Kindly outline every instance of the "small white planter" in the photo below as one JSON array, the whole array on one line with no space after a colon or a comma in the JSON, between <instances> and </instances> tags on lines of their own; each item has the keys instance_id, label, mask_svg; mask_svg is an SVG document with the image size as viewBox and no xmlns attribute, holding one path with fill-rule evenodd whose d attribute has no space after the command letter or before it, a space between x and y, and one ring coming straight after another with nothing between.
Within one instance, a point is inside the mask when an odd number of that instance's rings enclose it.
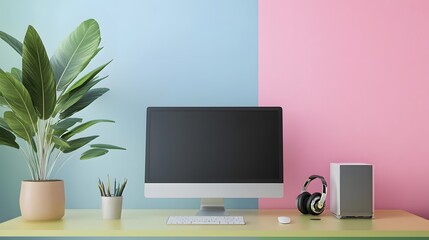
<instances>
[{"instance_id":1,"label":"small white planter","mask_svg":"<svg viewBox=\"0 0 429 240\"><path fill-rule=\"evenodd\" d=\"M102 218L106 220L113 219L119 219L121 218L122 206L122 196L118 196L120 197L101 197L102 211Z\"/></svg>"}]
</instances>

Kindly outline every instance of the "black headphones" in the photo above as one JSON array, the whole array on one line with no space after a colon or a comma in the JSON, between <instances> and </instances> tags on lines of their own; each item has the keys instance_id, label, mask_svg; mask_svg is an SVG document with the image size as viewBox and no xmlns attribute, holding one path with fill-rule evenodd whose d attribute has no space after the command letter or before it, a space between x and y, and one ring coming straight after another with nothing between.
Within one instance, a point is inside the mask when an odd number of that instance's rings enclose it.
<instances>
[{"instance_id":1,"label":"black headphones","mask_svg":"<svg viewBox=\"0 0 429 240\"><path fill-rule=\"evenodd\" d=\"M296 200L296 205L299 211L303 214L319 215L320 214L324 211L325 203L327 195L327 184L325 180L322 176L316 175L311 175L305 182L300 194L298 196ZM308 186L312 180L316 179L316 178L320 179L322 182L323 188L321 193L318 192L311 194L308 192L306 190Z\"/></svg>"}]
</instances>

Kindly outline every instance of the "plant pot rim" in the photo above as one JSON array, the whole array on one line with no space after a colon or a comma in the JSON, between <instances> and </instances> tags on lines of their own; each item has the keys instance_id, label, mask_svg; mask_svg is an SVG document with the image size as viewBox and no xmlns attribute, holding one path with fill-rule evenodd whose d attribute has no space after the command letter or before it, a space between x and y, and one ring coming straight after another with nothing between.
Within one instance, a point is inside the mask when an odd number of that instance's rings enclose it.
<instances>
[{"instance_id":1,"label":"plant pot rim","mask_svg":"<svg viewBox=\"0 0 429 240\"><path fill-rule=\"evenodd\" d=\"M64 181L60 179L50 179L48 180L22 180L22 182L39 182L37 183L44 182L55 182Z\"/></svg>"},{"instance_id":2,"label":"plant pot rim","mask_svg":"<svg viewBox=\"0 0 429 240\"><path fill-rule=\"evenodd\" d=\"M101 196L101 198L121 198L124 196Z\"/></svg>"}]
</instances>

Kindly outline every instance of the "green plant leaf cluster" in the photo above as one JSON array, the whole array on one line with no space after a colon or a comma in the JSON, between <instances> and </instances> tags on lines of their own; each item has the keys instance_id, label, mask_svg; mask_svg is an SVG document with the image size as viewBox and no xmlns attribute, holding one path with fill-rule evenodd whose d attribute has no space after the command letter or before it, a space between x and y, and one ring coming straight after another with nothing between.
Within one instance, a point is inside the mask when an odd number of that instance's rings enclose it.
<instances>
[{"instance_id":1,"label":"green plant leaf cluster","mask_svg":"<svg viewBox=\"0 0 429 240\"><path fill-rule=\"evenodd\" d=\"M59 46L51 58L49 58L41 38L33 26L29 26L22 42L4 32L0 31L0 38L13 48L22 58L22 68L13 68L8 72L0 69L0 106L6 107L3 117L0 117L0 145L24 149L26 160L34 180L41 180L48 179L51 172L60 161L61 155L73 152L85 146L98 137L98 135L88 136L78 136L93 125L100 123L113 123L114 121L103 119L91 120L84 122L82 118L74 117L75 114L84 109L107 92L108 88L96 88L94 87L108 76L98 76L110 61L92 70L86 70L89 63L101 50L100 44L101 40L99 25L93 18L81 23ZM81 154L81 159L89 159L104 155L111 149L125 149L114 145L104 144L93 144L90 149Z\"/></svg>"}]
</instances>

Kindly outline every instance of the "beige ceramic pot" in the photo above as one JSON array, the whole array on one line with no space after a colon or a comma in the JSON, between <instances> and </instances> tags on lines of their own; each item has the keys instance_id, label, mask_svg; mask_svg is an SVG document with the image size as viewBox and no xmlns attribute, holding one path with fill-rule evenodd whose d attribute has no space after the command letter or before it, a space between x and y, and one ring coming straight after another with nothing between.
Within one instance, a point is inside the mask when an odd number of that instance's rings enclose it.
<instances>
[{"instance_id":1,"label":"beige ceramic pot","mask_svg":"<svg viewBox=\"0 0 429 240\"><path fill-rule=\"evenodd\" d=\"M65 203L64 180L55 180L37 181L25 180L21 182L20 203L20 207L22 218L26 220L36 221L59 220L64 216L65 208Z\"/></svg>"}]
</instances>

